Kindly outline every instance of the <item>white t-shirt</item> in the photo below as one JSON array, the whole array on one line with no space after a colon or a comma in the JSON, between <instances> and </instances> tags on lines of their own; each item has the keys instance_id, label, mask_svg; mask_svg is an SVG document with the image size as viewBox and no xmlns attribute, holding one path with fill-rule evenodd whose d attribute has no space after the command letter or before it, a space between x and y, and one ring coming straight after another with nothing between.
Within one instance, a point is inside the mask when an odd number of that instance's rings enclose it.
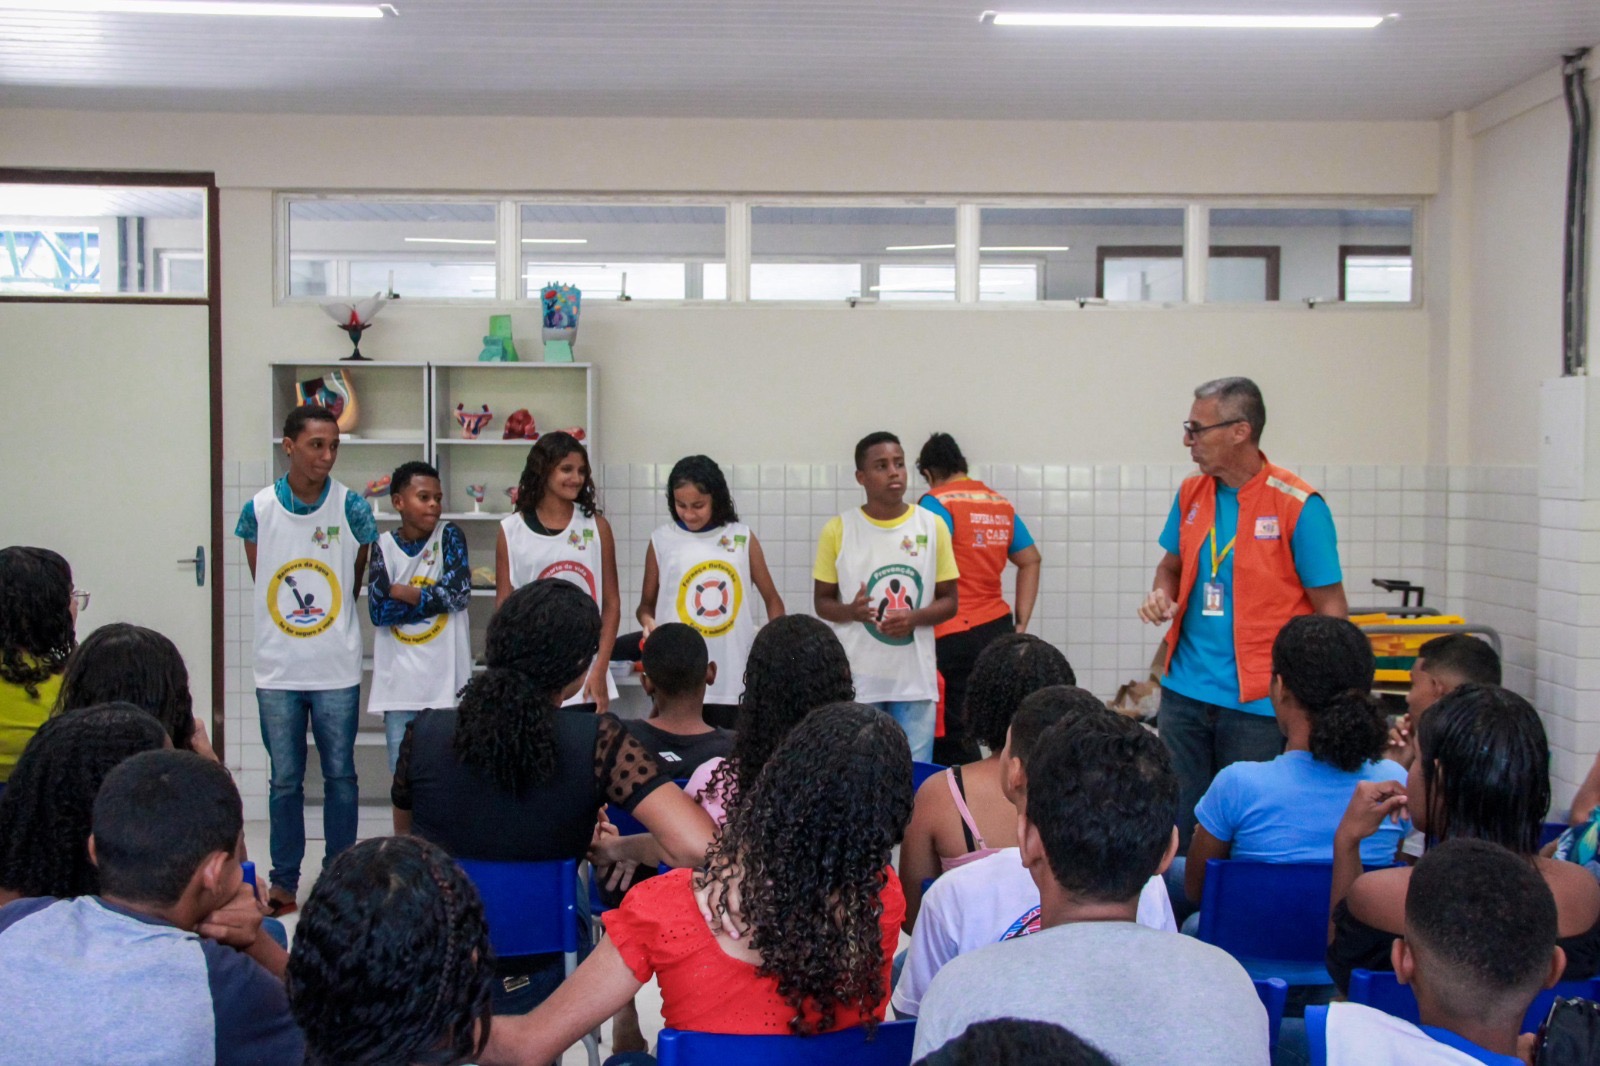
<instances>
[{"instance_id":1,"label":"white t-shirt","mask_svg":"<svg viewBox=\"0 0 1600 1066\"><path fill-rule=\"evenodd\" d=\"M1019 848L1012 847L946 872L934 882L924 896L912 933L908 956L890 1002L900 1016L917 1016L925 992L942 967L961 954L1038 931L1040 896L1036 883L1021 861ZM1155 930L1179 932L1162 877L1154 876L1146 883L1139 897L1137 923Z\"/></svg>"},{"instance_id":2,"label":"white t-shirt","mask_svg":"<svg viewBox=\"0 0 1600 1066\"><path fill-rule=\"evenodd\" d=\"M1508 1057L1484 1058L1449 1045L1408 1021L1361 1004L1338 1002L1327 1006L1325 1037L1327 1066L1482 1066L1486 1062L1514 1063L1519 1060ZM1443 1034L1446 1039L1465 1041L1451 1034Z\"/></svg>"}]
</instances>

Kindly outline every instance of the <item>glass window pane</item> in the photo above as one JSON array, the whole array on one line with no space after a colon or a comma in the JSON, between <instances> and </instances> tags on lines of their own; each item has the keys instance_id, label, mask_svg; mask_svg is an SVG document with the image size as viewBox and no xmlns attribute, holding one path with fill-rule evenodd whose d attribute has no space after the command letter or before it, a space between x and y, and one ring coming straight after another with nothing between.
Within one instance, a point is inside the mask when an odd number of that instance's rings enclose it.
<instances>
[{"instance_id":1,"label":"glass window pane","mask_svg":"<svg viewBox=\"0 0 1600 1066\"><path fill-rule=\"evenodd\" d=\"M720 294L711 296L698 279L703 263L722 259L726 251L726 208L719 205L525 204L520 207L524 296L530 296L551 279L574 284L592 298L613 299L622 294L622 273L627 273L627 296L637 300L725 299L725 277Z\"/></svg>"},{"instance_id":2,"label":"glass window pane","mask_svg":"<svg viewBox=\"0 0 1600 1066\"><path fill-rule=\"evenodd\" d=\"M955 211L954 207L816 207L769 205L752 207L752 299L831 300L861 295L862 274L876 272L877 282L868 281L868 294L887 299L954 300L954 255Z\"/></svg>"},{"instance_id":3,"label":"glass window pane","mask_svg":"<svg viewBox=\"0 0 1600 1066\"><path fill-rule=\"evenodd\" d=\"M1344 277L1343 300L1354 302L1409 302L1412 298L1412 260L1410 255L1358 254L1346 254L1344 261Z\"/></svg>"},{"instance_id":4,"label":"glass window pane","mask_svg":"<svg viewBox=\"0 0 1600 1066\"><path fill-rule=\"evenodd\" d=\"M363 296L389 291L392 271L392 291L402 298L494 298L495 290L496 204L484 202L357 200L290 200L289 209L290 296ZM317 278L306 275L296 263L307 261L330 263Z\"/></svg>"},{"instance_id":5,"label":"glass window pane","mask_svg":"<svg viewBox=\"0 0 1600 1066\"><path fill-rule=\"evenodd\" d=\"M44 295L168 295L194 298L205 296L205 190L197 188L23 184L0 184L0 293ZM168 270L167 257L188 256L200 268Z\"/></svg>"},{"instance_id":6,"label":"glass window pane","mask_svg":"<svg viewBox=\"0 0 1600 1066\"><path fill-rule=\"evenodd\" d=\"M1041 299L1040 284L1041 263L1021 264L980 264L979 288L981 300L1016 301L1037 301Z\"/></svg>"},{"instance_id":7,"label":"glass window pane","mask_svg":"<svg viewBox=\"0 0 1600 1066\"><path fill-rule=\"evenodd\" d=\"M1100 297L1112 300L1142 302L1176 302L1182 299L1182 256L1184 211L1180 208L1105 208L983 207L980 213L980 300L1070 300ZM1031 268L1035 278L1032 295L1003 294L999 285L984 280L986 269L1002 266ZM1164 261L1175 257L1178 263L1175 276ZM1018 274L1017 293L1025 285Z\"/></svg>"},{"instance_id":8,"label":"glass window pane","mask_svg":"<svg viewBox=\"0 0 1600 1066\"><path fill-rule=\"evenodd\" d=\"M1409 262L1414 220L1412 208L1213 208L1209 214L1213 264L1220 255L1256 255L1276 259L1278 276L1263 288L1237 288L1227 282L1208 291L1208 299L1215 302L1278 300L1290 302L1375 298L1340 294L1347 279L1343 261L1348 250L1402 255ZM1404 277L1404 295L1385 297L1407 302L1411 299L1409 270ZM1382 290L1391 294L1399 290L1391 286Z\"/></svg>"}]
</instances>

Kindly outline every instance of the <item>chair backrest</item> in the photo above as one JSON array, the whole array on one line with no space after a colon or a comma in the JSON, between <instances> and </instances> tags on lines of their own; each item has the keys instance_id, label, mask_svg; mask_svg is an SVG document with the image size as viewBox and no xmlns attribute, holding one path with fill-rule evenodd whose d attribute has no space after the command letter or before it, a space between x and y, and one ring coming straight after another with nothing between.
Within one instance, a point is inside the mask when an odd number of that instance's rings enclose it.
<instances>
[{"instance_id":1,"label":"chair backrest","mask_svg":"<svg viewBox=\"0 0 1600 1066\"><path fill-rule=\"evenodd\" d=\"M1254 985L1260 999L1267 1012L1269 1029L1269 1053L1275 1053L1282 1021L1285 1011L1288 989L1287 982L1280 978L1256 979Z\"/></svg>"},{"instance_id":2,"label":"chair backrest","mask_svg":"<svg viewBox=\"0 0 1600 1066\"><path fill-rule=\"evenodd\" d=\"M947 769L944 765L929 762L913 761L913 787L914 793L930 777Z\"/></svg>"},{"instance_id":3,"label":"chair backrest","mask_svg":"<svg viewBox=\"0 0 1600 1066\"><path fill-rule=\"evenodd\" d=\"M881 1023L870 1041L861 1027L808 1037L785 1035L726 1035L663 1029L659 1036L657 1059L659 1066L723 1066L732 1062L744 1066L910 1066L916 1022L907 1020Z\"/></svg>"},{"instance_id":4,"label":"chair backrest","mask_svg":"<svg viewBox=\"0 0 1600 1066\"><path fill-rule=\"evenodd\" d=\"M1560 822L1546 822L1542 825L1539 843L1541 848L1557 839L1569 828L1568 824Z\"/></svg>"},{"instance_id":5,"label":"chair backrest","mask_svg":"<svg viewBox=\"0 0 1600 1066\"><path fill-rule=\"evenodd\" d=\"M1332 873L1331 863L1276 864L1235 860L1209 860L1207 866L1198 931L1199 939L1222 948L1236 957L1323 966L1327 947L1327 932Z\"/></svg>"},{"instance_id":6,"label":"chair backrest","mask_svg":"<svg viewBox=\"0 0 1600 1066\"><path fill-rule=\"evenodd\" d=\"M1360 1003L1416 1024L1421 1024L1417 1003L1411 987L1400 984L1394 972L1357 969L1352 972L1348 997L1351 1002ZM1574 997L1592 1000L1600 999L1600 978L1587 980L1563 982L1538 994L1525 1014L1521 1029L1524 1033L1536 1031L1548 1015L1552 1004L1557 997Z\"/></svg>"},{"instance_id":7,"label":"chair backrest","mask_svg":"<svg viewBox=\"0 0 1600 1066\"><path fill-rule=\"evenodd\" d=\"M606 815L610 822L617 828L619 835L624 836L642 835L650 831L624 808L610 803L605 809Z\"/></svg>"},{"instance_id":8,"label":"chair backrest","mask_svg":"<svg viewBox=\"0 0 1600 1066\"><path fill-rule=\"evenodd\" d=\"M504 957L558 952L574 953L579 949L576 900L577 860L520 863L457 859L458 865L477 888L483 903L491 944L497 956Z\"/></svg>"}]
</instances>

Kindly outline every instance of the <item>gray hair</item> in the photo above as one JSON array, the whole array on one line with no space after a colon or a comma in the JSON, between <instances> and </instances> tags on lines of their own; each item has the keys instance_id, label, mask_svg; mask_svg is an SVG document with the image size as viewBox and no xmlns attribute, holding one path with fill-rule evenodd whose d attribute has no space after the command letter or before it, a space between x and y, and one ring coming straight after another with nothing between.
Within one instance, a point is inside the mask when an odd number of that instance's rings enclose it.
<instances>
[{"instance_id":1,"label":"gray hair","mask_svg":"<svg viewBox=\"0 0 1600 1066\"><path fill-rule=\"evenodd\" d=\"M1194 389L1194 398L1199 399L1217 398L1225 416L1230 419L1237 418L1246 421L1250 428L1252 442L1259 443L1266 421L1266 409L1260 389L1250 378L1236 376L1216 379L1207 382Z\"/></svg>"}]
</instances>

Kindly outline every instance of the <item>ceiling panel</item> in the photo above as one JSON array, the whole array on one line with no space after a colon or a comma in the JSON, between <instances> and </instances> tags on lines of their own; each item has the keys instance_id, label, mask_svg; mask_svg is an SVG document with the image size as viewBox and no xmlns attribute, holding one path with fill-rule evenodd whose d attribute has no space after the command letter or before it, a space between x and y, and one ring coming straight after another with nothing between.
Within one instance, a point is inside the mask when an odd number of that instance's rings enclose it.
<instances>
[{"instance_id":1,"label":"ceiling panel","mask_svg":"<svg viewBox=\"0 0 1600 1066\"><path fill-rule=\"evenodd\" d=\"M0 98L10 106L373 114L1041 119L1429 119L1472 106L1556 63L1563 50L1600 43L1600 2L1589 0L1149 0L1135 4L1113 0L1018 0L1013 9L1381 14L1395 10L1402 16L1371 32L1028 30L980 25L984 3L955 0L594 0L562 4L521 0L396 0L399 17L353 21L0 12Z\"/></svg>"}]
</instances>

